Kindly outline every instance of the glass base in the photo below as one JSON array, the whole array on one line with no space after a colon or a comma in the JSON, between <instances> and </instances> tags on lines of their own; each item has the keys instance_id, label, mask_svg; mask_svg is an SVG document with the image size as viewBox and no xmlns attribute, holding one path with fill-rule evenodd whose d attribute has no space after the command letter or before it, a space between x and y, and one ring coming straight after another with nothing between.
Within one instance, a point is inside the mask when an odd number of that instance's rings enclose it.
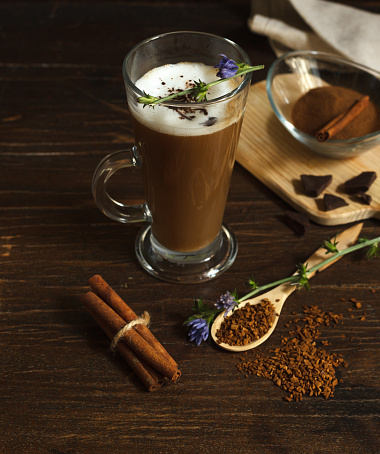
<instances>
[{"instance_id":1,"label":"glass base","mask_svg":"<svg viewBox=\"0 0 380 454\"><path fill-rule=\"evenodd\" d=\"M136 239L135 246L135 251L139 262L146 271L152 275L166 282L179 283L201 283L215 278L220 275L230 267L236 258L238 248L237 241L234 234L227 226L223 225L220 233L211 245L199 251L188 253L181 253L170 251L157 243L151 232L150 224L141 229Z\"/></svg>"}]
</instances>

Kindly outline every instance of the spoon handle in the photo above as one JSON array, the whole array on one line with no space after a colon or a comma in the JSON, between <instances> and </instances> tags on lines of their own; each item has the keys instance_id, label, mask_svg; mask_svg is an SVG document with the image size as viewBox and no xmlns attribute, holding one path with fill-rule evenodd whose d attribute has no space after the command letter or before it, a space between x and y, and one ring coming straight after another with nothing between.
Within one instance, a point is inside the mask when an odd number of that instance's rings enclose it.
<instances>
[{"instance_id":1,"label":"spoon handle","mask_svg":"<svg viewBox=\"0 0 380 454\"><path fill-rule=\"evenodd\" d=\"M353 245L357 239L364 223L360 223L336 235L335 239L339 250L345 249ZM309 257L305 263L308 269L312 268L328 258L334 255L334 253L329 253L322 247L317 250ZM334 260L319 269L318 272L323 270L330 266L343 257L341 256ZM308 278L313 277L318 271L315 271L309 274L308 273Z\"/></svg>"},{"instance_id":2,"label":"spoon handle","mask_svg":"<svg viewBox=\"0 0 380 454\"><path fill-rule=\"evenodd\" d=\"M360 223L343 231L336 235L335 240L339 249L342 250L352 246L356 241L364 223ZM314 252L304 263L307 269L311 269L325 260L334 255L334 253L327 252L325 248L321 247ZM284 300L298 287L295 285L290 285L286 283L277 287L278 293L283 295L282 304L286 301ZM344 256L340 256L325 265L318 270L308 274L308 279L312 278L318 272L322 271L330 266L339 260Z\"/></svg>"}]
</instances>

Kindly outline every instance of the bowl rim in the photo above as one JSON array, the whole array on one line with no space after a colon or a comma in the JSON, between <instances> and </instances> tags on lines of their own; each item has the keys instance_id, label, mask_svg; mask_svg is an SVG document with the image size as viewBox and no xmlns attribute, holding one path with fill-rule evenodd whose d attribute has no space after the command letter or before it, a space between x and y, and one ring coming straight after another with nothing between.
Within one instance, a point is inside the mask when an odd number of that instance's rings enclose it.
<instances>
[{"instance_id":1,"label":"bowl rim","mask_svg":"<svg viewBox=\"0 0 380 454\"><path fill-rule=\"evenodd\" d=\"M322 146L325 144L317 141L314 136L305 133L297 128L281 114L277 107L272 95L272 83L274 79L274 73L277 66L289 57L305 57L312 58L317 61L319 59L327 60L350 66L375 76L380 81L380 72L359 63L357 63L345 57L325 52L306 50L296 50L287 52L276 59L271 65L268 71L266 82L266 89L268 98L272 108L280 122L285 125L288 130L293 132L304 140L313 142ZM332 139L328 141L329 145L335 145L340 146L356 144L360 142L367 142L371 141L380 135L380 130L363 136L342 140L334 140Z\"/></svg>"}]
</instances>

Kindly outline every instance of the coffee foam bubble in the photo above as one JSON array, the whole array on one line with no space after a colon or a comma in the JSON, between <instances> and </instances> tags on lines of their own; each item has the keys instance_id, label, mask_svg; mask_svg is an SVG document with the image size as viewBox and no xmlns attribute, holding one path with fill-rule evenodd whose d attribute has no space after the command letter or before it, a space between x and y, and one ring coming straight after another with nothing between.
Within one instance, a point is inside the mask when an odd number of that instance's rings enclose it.
<instances>
[{"instance_id":1,"label":"coffee foam bubble","mask_svg":"<svg viewBox=\"0 0 380 454\"><path fill-rule=\"evenodd\" d=\"M174 135L199 135L210 134L226 127L238 119L228 117L228 103L224 102L196 110L178 112L177 110L158 105L154 107L137 104L130 102L129 107L133 116L141 123L150 128L162 133ZM193 87L194 81L201 81L207 83L218 79L216 75L217 69L201 63L184 62L175 64L170 64L155 68L141 77L135 84L140 90L156 97L165 97L179 90L185 90ZM227 94L237 87L238 81L232 79L211 87L207 95L207 100L215 99Z\"/></svg>"}]
</instances>

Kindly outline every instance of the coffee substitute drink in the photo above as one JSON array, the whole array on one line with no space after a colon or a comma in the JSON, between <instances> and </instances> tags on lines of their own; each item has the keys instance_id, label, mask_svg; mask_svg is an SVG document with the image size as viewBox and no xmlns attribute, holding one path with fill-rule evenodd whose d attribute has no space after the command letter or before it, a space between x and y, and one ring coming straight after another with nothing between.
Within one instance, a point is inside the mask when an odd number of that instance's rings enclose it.
<instances>
[{"instance_id":1,"label":"coffee substitute drink","mask_svg":"<svg viewBox=\"0 0 380 454\"><path fill-rule=\"evenodd\" d=\"M248 56L239 46L228 39L201 32L178 31L154 36L139 43L129 51L124 60L122 70L130 114L133 124L134 147L109 154L99 164L93 175L92 192L99 209L111 219L127 224L143 222L135 241L135 253L140 264L150 274L168 282L183 283L199 283L215 278L230 267L236 258L238 246L234 232L223 222L223 218L238 140L250 84L252 67ZM145 190L145 202L138 205L121 203L108 195L107 185L114 173L129 167L141 167ZM131 181L126 174L125 187ZM227 62L230 68L225 73Z\"/></svg>"},{"instance_id":2,"label":"coffee substitute drink","mask_svg":"<svg viewBox=\"0 0 380 454\"><path fill-rule=\"evenodd\" d=\"M231 116L228 106L222 103L202 108L200 103L193 109L190 97L178 99L189 104L184 107L158 105L153 107L130 103L129 107L133 117L135 141L141 155L147 202L153 220L152 233L156 241L169 250L180 252L197 251L210 245L220 233L228 191L242 119L242 115ZM143 91L157 97L163 97L193 87L195 81L200 80L207 83L216 79L216 69L201 63L185 62L158 67L148 72L136 82L136 86ZM210 88L207 100L218 98L232 91L237 85L237 80L229 80Z\"/></svg>"}]
</instances>

